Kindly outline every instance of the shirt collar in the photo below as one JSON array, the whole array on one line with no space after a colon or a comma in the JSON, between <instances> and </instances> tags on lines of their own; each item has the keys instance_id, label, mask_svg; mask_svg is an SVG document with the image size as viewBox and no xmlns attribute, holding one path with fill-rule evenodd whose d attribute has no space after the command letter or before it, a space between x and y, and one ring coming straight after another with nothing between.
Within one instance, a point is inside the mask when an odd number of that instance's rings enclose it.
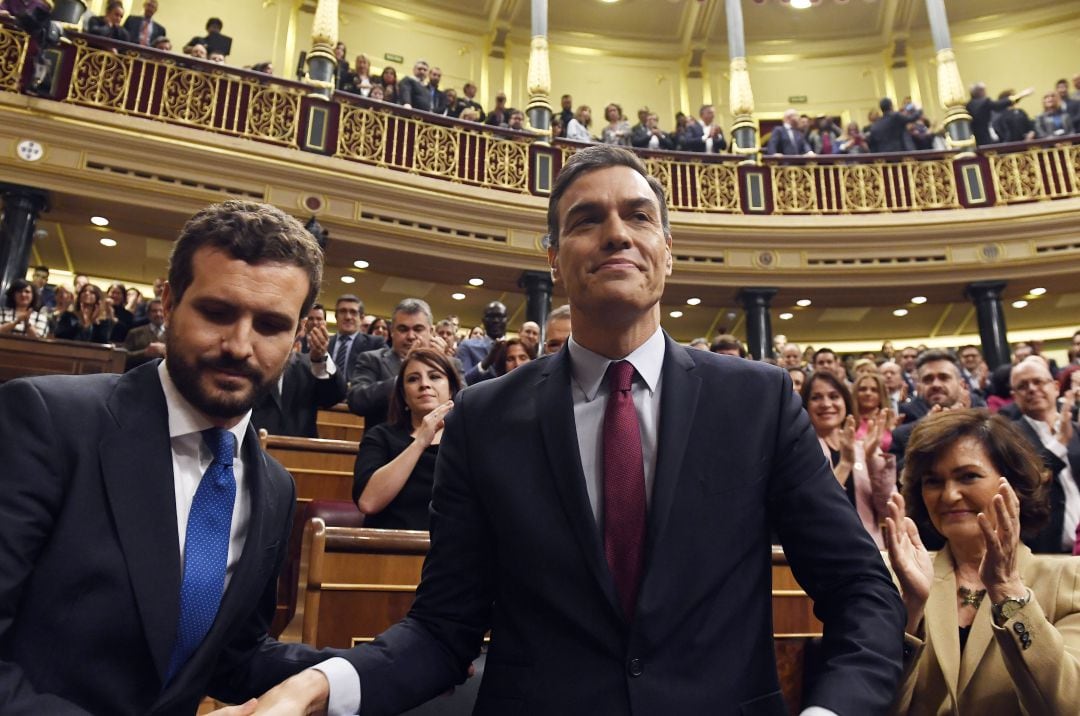
<instances>
[{"instance_id":1,"label":"shirt collar","mask_svg":"<svg viewBox=\"0 0 1080 716\"><path fill-rule=\"evenodd\" d=\"M182 396L170 376L165 360L158 364L158 371L165 397L168 415L170 439L201 432L215 426ZM238 423L228 430L234 435L237 455L239 455L251 416L252 411L248 410Z\"/></svg>"},{"instance_id":2,"label":"shirt collar","mask_svg":"<svg viewBox=\"0 0 1080 716\"><path fill-rule=\"evenodd\" d=\"M570 354L572 378L585 395L586 402L591 402L596 397L609 365L613 361L584 347L571 335L568 348ZM666 348L666 343L662 329L658 327L652 336L636 349L622 359L630 362L647 386L650 393L654 391L659 380Z\"/></svg>"}]
</instances>

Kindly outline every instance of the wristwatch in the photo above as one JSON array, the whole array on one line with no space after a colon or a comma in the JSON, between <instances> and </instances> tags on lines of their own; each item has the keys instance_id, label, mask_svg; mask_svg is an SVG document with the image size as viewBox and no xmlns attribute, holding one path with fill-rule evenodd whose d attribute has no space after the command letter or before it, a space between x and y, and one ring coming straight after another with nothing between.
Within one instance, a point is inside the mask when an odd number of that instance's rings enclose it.
<instances>
[{"instance_id":1,"label":"wristwatch","mask_svg":"<svg viewBox=\"0 0 1080 716\"><path fill-rule=\"evenodd\" d=\"M991 609L994 621L997 626L1002 627L1025 606L1029 603L1032 597L1030 589L1028 589L1026 595L1022 597L1008 597L1001 602L992 604Z\"/></svg>"}]
</instances>

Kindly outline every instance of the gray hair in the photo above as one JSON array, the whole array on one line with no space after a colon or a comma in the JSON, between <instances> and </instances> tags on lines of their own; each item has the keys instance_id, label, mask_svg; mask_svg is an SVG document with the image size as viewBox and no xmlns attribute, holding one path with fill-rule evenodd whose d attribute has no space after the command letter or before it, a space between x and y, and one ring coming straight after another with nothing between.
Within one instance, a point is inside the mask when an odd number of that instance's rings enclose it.
<instances>
[{"instance_id":1,"label":"gray hair","mask_svg":"<svg viewBox=\"0 0 1080 716\"><path fill-rule=\"evenodd\" d=\"M432 313L429 304L421 299L415 298L407 298L399 302L395 308L393 314L402 313L409 315L420 313L424 314L429 325L433 323Z\"/></svg>"}]
</instances>

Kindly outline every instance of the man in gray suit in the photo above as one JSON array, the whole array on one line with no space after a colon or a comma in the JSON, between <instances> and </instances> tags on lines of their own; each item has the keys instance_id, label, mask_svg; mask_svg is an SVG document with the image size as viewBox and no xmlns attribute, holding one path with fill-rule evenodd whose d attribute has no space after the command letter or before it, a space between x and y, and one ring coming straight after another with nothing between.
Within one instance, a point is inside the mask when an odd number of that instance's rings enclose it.
<instances>
[{"instance_id":1,"label":"man in gray suit","mask_svg":"<svg viewBox=\"0 0 1080 716\"><path fill-rule=\"evenodd\" d=\"M416 61L413 68L414 76L402 79L398 84L399 100L403 107L426 111L432 111L432 98L429 88L424 84L428 74L429 66L426 60L421 59Z\"/></svg>"}]
</instances>

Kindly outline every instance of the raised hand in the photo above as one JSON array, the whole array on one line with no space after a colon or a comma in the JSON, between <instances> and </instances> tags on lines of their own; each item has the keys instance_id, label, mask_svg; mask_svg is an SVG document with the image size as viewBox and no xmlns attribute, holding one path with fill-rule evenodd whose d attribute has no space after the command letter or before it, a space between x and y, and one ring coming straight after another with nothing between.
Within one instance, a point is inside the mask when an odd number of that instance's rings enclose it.
<instances>
[{"instance_id":1,"label":"raised hand","mask_svg":"<svg viewBox=\"0 0 1080 716\"><path fill-rule=\"evenodd\" d=\"M905 515L905 503L902 495L895 493L890 498L884 528L885 542L891 565L900 583L903 600L908 613L907 632L914 633L921 619L933 580L933 562L918 533L918 529L913 520Z\"/></svg>"},{"instance_id":2,"label":"raised hand","mask_svg":"<svg viewBox=\"0 0 1080 716\"><path fill-rule=\"evenodd\" d=\"M842 428L839 433L839 448L841 456L841 461L849 464L854 465L855 461L855 434L856 428L854 416L849 415L845 420Z\"/></svg>"},{"instance_id":3,"label":"raised hand","mask_svg":"<svg viewBox=\"0 0 1080 716\"><path fill-rule=\"evenodd\" d=\"M1005 477L1001 476L998 491L987 508L976 517L983 534L986 549L980 568L980 577L992 602L997 603L1008 597L1024 596L1026 590L1020 577L1017 558L1020 533L1019 500Z\"/></svg>"},{"instance_id":4,"label":"raised hand","mask_svg":"<svg viewBox=\"0 0 1080 716\"><path fill-rule=\"evenodd\" d=\"M1073 410L1076 403L1076 389L1070 389L1065 392L1062 407L1061 405L1059 424L1055 437L1060 444L1068 446L1073 434L1075 427L1072 421Z\"/></svg>"},{"instance_id":5,"label":"raised hand","mask_svg":"<svg viewBox=\"0 0 1080 716\"><path fill-rule=\"evenodd\" d=\"M429 446L433 443L436 436L440 433L444 426L445 422L445 418L454 406L453 400L449 400L435 408L422 419L421 424L414 437L415 441L425 447Z\"/></svg>"}]
</instances>

